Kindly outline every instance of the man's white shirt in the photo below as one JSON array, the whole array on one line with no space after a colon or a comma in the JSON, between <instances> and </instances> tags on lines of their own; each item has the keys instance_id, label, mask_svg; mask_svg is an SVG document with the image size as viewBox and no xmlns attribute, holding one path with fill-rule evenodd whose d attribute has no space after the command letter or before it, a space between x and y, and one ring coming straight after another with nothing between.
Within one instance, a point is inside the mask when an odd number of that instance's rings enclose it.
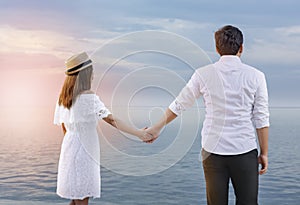
<instances>
[{"instance_id":1,"label":"man's white shirt","mask_svg":"<svg viewBox=\"0 0 300 205\"><path fill-rule=\"evenodd\" d=\"M169 109L177 115L179 115L186 109L192 106L197 98L202 96L204 101L206 113L201 134L202 136L202 148L208 152L223 155L232 155L241 154L257 148L255 128L269 127L268 91L264 74L260 71L248 65L242 63L238 56L230 55L224 55L217 62L197 69L187 84L182 90L175 100L170 104Z\"/></svg>"}]
</instances>

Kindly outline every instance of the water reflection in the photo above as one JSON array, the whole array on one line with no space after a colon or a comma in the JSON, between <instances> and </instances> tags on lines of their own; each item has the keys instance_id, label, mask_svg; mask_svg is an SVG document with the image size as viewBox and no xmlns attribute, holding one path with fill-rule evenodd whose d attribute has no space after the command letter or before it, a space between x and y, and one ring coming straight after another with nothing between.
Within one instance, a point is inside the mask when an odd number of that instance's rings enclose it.
<instances>
[{"instance_id":1,"label":"water reflection","mask_svg":"<svg viewBox=\"0 0 300 205\"><path fill-rule=\"evenodd\" d=\"M0 204L16 204L20 201L36 201L36 204L43 204L40 201L58 204L66 202L55 195L56 183L57 165L62 137L60 128L51 125L52 121L52 113L49 111L41 112L43 115L25 122L19 127L19 123L9 124L1 123L0 157L1 161L0 178ZM198 158L200 147L200 139L198 135L196 141L185 157L171 168L158 174L143 177L123 176L110 171L102 167L102 194L101 203L106 204L127 204L133 205L146 202L157 204L205 204L205 186L202 168ZM300 164L299 137L300 129L299 118L300 110L272 109L271 113L270 148L269 157L270 165L268 173L260 178L260 204L297 204L300 200ZM169 132L155 144L148 146L119 136L118 132L112 131L111 143L125 152L132 154L151 154L164 149L174 140ZM233 203L233 194L231 189L230 202Z\"/></svg>"}]
</instances>

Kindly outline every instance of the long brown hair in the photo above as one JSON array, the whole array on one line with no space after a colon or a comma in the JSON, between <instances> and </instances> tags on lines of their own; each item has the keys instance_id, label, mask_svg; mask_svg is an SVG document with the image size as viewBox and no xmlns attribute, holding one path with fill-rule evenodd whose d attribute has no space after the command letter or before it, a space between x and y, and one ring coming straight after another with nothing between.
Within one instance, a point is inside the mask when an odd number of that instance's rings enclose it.
<instances>
[{"instance_id":1,"label":"long brown hair","mask_svg":"<svg viewBox=\"0 0 300 205\"><path fill-rule=\"evenodd\" d=\"M62 105L69 110L74 103L76 99L79 94L86 90L90 90L91 88L92 75L93 71L93 68L94 67L90 66L78 72L71 75L67 75L64 82L59 98L58 103L60 105Z\"/></svg>"}]
</instances>

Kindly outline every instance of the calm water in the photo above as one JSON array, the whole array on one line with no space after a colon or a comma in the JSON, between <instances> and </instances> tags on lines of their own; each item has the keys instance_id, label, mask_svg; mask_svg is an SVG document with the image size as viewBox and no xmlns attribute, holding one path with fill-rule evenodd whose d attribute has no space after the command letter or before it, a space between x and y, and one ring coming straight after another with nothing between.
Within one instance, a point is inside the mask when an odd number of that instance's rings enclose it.
<instances>
[{"instance_id":1,"label":"calm water","mask_svg":"<svg viewBox=\"0 0 300 205\"><path fill-rule=\"evenodd\" d=\"M37 122L43 122L43 125L33 122L23 122L19 124L2 123L0 140L0 157L1 161L0 178L0 204L68 204L68 201L60 198L55 194L56 185L57 165L62 138L59 128L51 125L51 116L49 113L39 117ZM91 201L91 204L105 204L109 205L116 204L128 205L147 204L185 204L189 205L198 204L206 204L205 191L205 184L201 164L198 159L200 148L200 136L198 135L191 148L181 160L170 168L162 172L147 176L126 176L110 171L103 166L101 171L102 179L102 197ZM269 157L270 165L268 173L260 177L260 187L259 198L260 204L266 205L289 204L294 205L299 204L300 198L300 138L300 109L272 109L271 113L270 148ZM165 149L173 141L172 132L176 132L176 123L173 123L153 145L143 144L120 137L115 133L111 138L111 143L116 143L116 147L125 152L137 155L146 155L153 154ZM230 204L234 204L234 198L231 187L230 198ZM143 166L143 164L135 164L135 166Z\"/></svg>"}]
</instances>

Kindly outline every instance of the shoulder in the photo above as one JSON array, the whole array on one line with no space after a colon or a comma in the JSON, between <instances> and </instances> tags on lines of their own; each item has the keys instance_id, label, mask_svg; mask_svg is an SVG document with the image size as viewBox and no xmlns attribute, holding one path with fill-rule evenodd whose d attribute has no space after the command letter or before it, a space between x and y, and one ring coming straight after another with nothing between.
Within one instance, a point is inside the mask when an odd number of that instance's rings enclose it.
<instances>
[{"instance_id":1,"label":"shoulder","mask_svg":"<svg viewBox=\"0 0 300 205\"><path fill-rule=\"evenodd\" d=\"M247 74L257 78L264 78L265 76L263 72L258 69L254 67L243 63L242 66L243 64L242 70L243 68L243 71L247 73Z\"/></svg>"},{"instance_id":2,"label":"shoulder","mask_svg":"<svg viewBox=\"0 0 300 205\"><path fill-rule=\"evenodd\" d=\"M210 79L211 77L216 75L216 71L215 66L214 64L208 64L208 65L201 67L197 69L196 70L194 74L194 78L195 78L201 81L204 79L208 78Z\"/></svg>"},{"instance_id":3,"label":"shoulder","mask_svg":"<svg viewBox=\"0 0 300 205\"><path fill-rule=\"evenodd\" d=\"M213 67L214 69L214 64L210 64L197 68L195 72L199 74L204 73L202 72L207 72L207 71L212 69Z\"/></svg>"},{"instance_id":4,"label":"shoulder","mask_svg":"<svg viewBox=\"0 0 300 205\"><path fill-rule=\"evenodd\" d=\"M84 100L88 100L101 101L100 97L94 92L90 90L82 92L79 96L79 99Z\"/></svg>"},{"instance_id":5,"label":"shoulder","mask_svg":"<svg viewBox=\"0 0 300 205\"><path fill-rule=\"evenodd\" d=\"M196 69L194 73L194 75L200 77L206 75L208 73L209 73L214 70L214 64L209 64L204 66L203 66Z\"/></svg>"},{"instance_id":6,"label":"shoulder","mask_svg":"<svg viewBox=\"0 0 300 205\"><path fill-rule=\"evenodd\" d=\"M78 95L78 99L92 99L98 97L95 92L94 92L90 90L87 90L82 92Z\"/></svg>"},{"instance_id":7,"label":"shoulder","mask_svg":"<svg viewBox=\"0 0 300 205\"><path fill-rule=\"evenodd\" d=\"M97 106L104 106L104 104L99 96L95 93L92 93L88 96L91 96L92 100L93 98L93 103Z\"/></svg>"},{"instance_id":8,"label":"shoulder","mask_svg":"<svg viewBox=\"0 0 300 205\"><path fill-rule=\"evenodd\" d=\"M98 95L94 92L89 90L90 91L85 91L79 94L74 104L74 108L76 106L93 106L93 104L101 102L101 101Z\"/></svg>"}]
</instances>

